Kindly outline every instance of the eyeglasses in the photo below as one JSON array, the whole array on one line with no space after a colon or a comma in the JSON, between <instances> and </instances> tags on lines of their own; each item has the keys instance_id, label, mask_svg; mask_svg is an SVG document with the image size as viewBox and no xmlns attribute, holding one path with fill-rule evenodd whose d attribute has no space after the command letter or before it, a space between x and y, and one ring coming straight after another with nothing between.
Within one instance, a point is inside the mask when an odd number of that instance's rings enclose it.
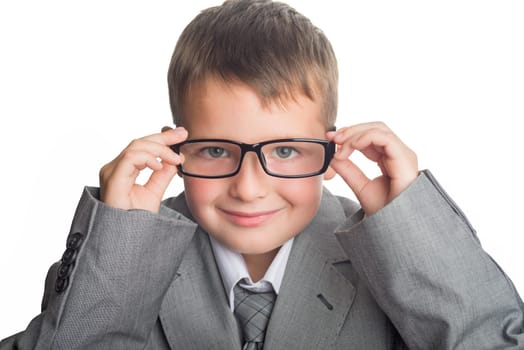
<instances>
[{"instance_id":1,"label":"eyeglasses","mask_svg":"<svg viewBox=\"0 0 524 350\"><path fill-rule=\"evenodd\" d=\"M177 153L183 153L185 161L177 167L183 175L204 178L222 178L234 176L239 172L246 152L255 152L264 171L271 176L283 178L301 178L315 176L325 172L335 152L336 147L334 143L326 140L303 138L290 138L266 141L254 144L249 144L221 139L199 139L189 140L170 147Z\"/></svg>"}]
</instances>

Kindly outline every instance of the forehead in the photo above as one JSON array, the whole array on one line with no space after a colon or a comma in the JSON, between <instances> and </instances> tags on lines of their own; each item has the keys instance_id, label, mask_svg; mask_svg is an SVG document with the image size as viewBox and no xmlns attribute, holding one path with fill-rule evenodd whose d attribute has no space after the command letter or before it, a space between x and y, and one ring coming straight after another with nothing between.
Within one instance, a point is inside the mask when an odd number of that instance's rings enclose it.
<instances>
[{"instance_id":1,"label":"forehead","mask_svg":"<svg viewBox=\"0 0 524 350\"><path fill-rule=\"evenodd\" d=\"M265 102L254 89L247 85L238 81L226 82L216 79L207 79L200 83L193 85L188 95L184 110L184 125L188 131L190 139L201 138L223 138L250 143L279 138L296 137L303 137L324 138L326 132L319 103L302 94L296 94L288 98L276 98Z\"/></svg>"}]
</instances>

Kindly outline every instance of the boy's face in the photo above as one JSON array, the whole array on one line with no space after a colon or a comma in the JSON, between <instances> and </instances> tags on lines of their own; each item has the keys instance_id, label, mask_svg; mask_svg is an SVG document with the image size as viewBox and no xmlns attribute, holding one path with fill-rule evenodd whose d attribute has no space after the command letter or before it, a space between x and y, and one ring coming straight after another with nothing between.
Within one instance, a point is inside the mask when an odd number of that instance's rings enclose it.
<instances>
[{"instance_id":1,"label":"boy's face","mask_svg":"<svg viewBox=\"0 0 524 350\"><path fill-rule=\"evenodd\" d=\"M184 176L185 191L188 204L195 219L209 234L230 248L244 255L270 255L285 242L303 230L312 219L318 208L322 190L322 175L304 178L292 179L279 178L270 176L265 173L255 153L249 151L245 156L238 174L228 178L209 179ZM217 138L252 144L263 141L284 138L308 138L325 139L325 131L319 105L302 95L296 96L295 100L286 101L285 106L277 105L263 106L257 94L249 87L240 83L226 84L213 79L208 80L192 89L185 110L185 126L189 133L189 139L206 139Z\"/></svg>"}]
</instances>

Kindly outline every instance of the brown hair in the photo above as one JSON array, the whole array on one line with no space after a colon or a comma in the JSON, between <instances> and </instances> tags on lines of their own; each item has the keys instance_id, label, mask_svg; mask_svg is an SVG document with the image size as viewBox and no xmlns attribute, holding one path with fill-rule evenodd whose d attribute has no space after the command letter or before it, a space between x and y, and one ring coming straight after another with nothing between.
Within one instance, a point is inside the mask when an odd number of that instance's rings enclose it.
<instances>
[{"instance_id":1,"label":"brown hair","mask_svg":"<svg viewBox=\"0 0 524 350\"><path fill-rule=\"evenodd\" d=\"M329 41L322 31L313 25L311 21L286 4L265 0L228 0L220 6L208 8L195 17L182 32L172 56L168 72L169 97L174 123L182 126L184 117L184 102L190 92L192 85L211 77L222 79L226 82L241 81L256 91L265 105L278 100L282 103L300 93L313 100L319 99L327 130L334 126L337 110L338 71L335 55Z\"/></svg>"}]
</instances>

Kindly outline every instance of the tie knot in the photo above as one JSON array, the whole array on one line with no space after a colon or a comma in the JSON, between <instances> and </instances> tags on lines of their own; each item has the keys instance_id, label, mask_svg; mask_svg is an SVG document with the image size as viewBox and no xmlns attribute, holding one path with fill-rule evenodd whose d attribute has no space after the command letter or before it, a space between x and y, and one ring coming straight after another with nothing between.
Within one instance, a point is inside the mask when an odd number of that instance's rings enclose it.
<instances>
[{"instance_id":1,"label":"tie knot","mask_svg":"<svg viewBox=\"0 0 524 350\"><path fill-rule=\"evenodd\" d=\"M244 336L244 341L247 343L251 342L263 344L267 325L271 314L276 296L273 291L260 293L247 290L237 285L234 288L234 301L235 307L234 312L237 319L241 324Z\"/></svg>"}]
</instances>

